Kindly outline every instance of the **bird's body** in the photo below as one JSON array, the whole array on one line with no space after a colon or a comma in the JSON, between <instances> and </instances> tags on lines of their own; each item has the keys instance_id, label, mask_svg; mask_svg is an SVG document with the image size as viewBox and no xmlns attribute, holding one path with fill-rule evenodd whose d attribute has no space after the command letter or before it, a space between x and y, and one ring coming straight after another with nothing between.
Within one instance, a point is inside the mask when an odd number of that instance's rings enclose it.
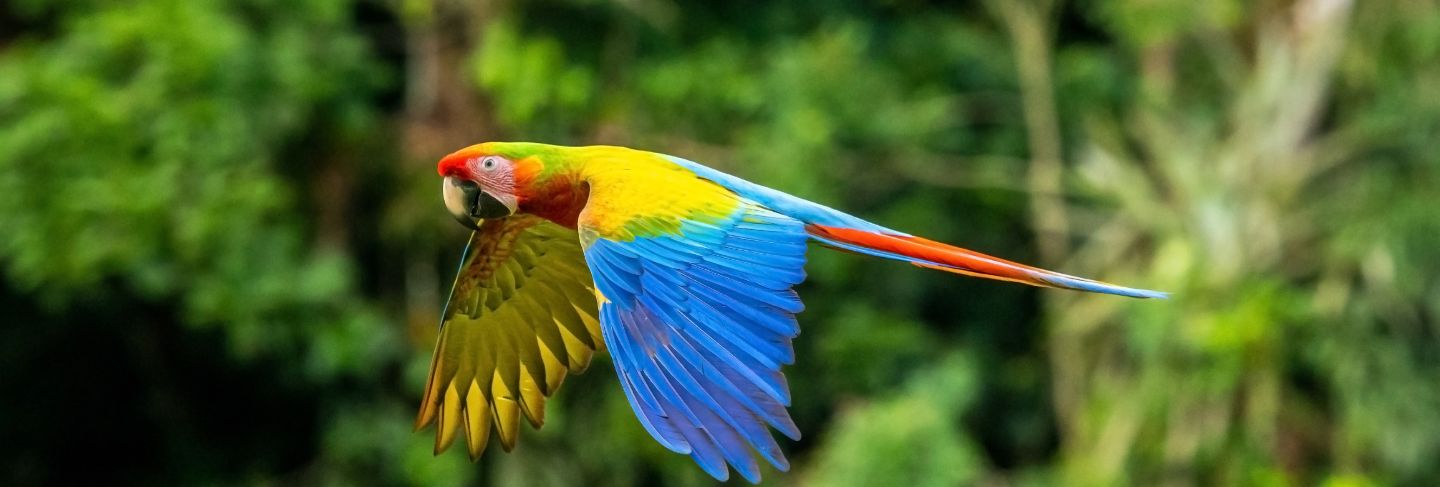
<instances>
[{"instance_id":1,"label":"bird's body","mask_svg":"<svg viewBox=\"0 0 1440 487\"><path fill-rule=\"evenodd\" d=\"M538 427L543 419L543 400L557 388L566 371L582 371L594 350L608 346L628 399L645 429L668 449L691 455L712 477L728 478L727 463L748 480L759 481L758 465L750 449L783 471L789 465L767 428L798 438L800 433L788 416L789 390L780 367L794 362L791 340L800 332L794 316L804 308L792 287L803 280L808 242L941 270L1036 285L1140 297L1163 297L1163 293L1120 287L1030 267L894 231L847 214L676 157L618 147L565 147L527 143L486 143L463 149L441 160L438 170L446 179L446 204L460 221L476 229L447 308L418 425L438 421L437 452L448 446L463 425L472 458L483 451L493 422L507 451L514 446L520 414Z\"/></svg>"}]
</instances>

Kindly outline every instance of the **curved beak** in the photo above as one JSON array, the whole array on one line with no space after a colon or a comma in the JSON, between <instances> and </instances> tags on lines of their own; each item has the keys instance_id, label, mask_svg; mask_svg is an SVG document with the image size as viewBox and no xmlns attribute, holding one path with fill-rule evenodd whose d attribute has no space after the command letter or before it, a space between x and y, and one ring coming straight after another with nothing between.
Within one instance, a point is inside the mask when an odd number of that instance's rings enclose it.
<instances>
[{"instance_id":1,"label":"curved beak","mask_svg":"<svg viewBox=\"0 0 1440 487\"><path fill-rule=\"evenodd\" d=\"M452 216L463 225L469 228L478 230L480 223L487 218L500 218L513 214L516 209L510 204L481 189L477 183L471 180L452 177L445 177L442 186L442 194L445 206Z\"/></svg>"}]
</instances>

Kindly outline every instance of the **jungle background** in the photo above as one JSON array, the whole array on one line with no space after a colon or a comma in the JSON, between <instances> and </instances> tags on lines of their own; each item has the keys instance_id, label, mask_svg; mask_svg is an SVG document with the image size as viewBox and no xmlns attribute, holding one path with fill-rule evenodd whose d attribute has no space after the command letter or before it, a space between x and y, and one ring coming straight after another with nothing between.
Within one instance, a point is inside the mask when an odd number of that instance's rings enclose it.
<instances>
[{"instance_id":1,"label":"jungle background","mask_svg":"<svg viewBox=\"0 0 1440 487\"><path fill-rule=\"evenodd\" d=\"M3 0L0 17L0 485L704 485L713 483L686 457L663 450L635 421L605 358L559 391L542 431L526 430L515 453L492 449L475 465L458 449L432 457L432 433L411 431L442 304L467 234L442 208L434 162L453 149L489 139L626 145L679 155L910 232L1061 271L1175 293L1168 302L1089 296L965 278L820 249L812 250L796 364L788 368L802 442L782 440L796 466L790 473L763 472L769 485L1437 485L1440 473L1440 0L1072 0L721 2L701 0Z\"/></svg>"}]
</instances>

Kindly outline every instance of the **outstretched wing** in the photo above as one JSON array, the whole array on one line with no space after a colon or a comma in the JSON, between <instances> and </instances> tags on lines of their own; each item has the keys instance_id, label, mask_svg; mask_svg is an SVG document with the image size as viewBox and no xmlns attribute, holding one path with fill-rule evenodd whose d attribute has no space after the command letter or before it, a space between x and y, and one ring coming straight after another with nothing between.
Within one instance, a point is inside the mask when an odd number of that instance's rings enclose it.
<instances>
[{"instance_id":1,"label":"outstretched wing","mask_svg":"<svg viewBox=\"0 0 1440 487\"><path fill-rule=\"evenodd\" d=\"M582 372L601 343L593 285L575 232L534 216L519 215L485 221L473 235L447 304L416 426L418 430L438 420L435 453L448 449L463 424L470 458L475 459L485 450L493 423L505 451L511 450L517 441L519 416L523 414L536 429L543 423L545 399L559 387L567 372Z\"/></svg>"},{"instance_id":2,"label":"outstretched wing","mask_svg":"<svg viewBox=\"0 0 1440 487\"><path fill-rule=\"evenodd\" d=\"M780 367L793 362L792 338L799 334L794 315L804 307L791 287L803 280L807 236L801 222L769 210L690 173L656 168L592 180L590 203L579 220L586 260L601 296L601 329L632 407L647 431L668 449L691 455L707 473L720 480L729 478L727 463L752 483L759 481L759 469L752 448L777 468L786 471L789 464L766 424L797 440L800 433L786 411L791 397Z\"/></svg>"}]
</instances>

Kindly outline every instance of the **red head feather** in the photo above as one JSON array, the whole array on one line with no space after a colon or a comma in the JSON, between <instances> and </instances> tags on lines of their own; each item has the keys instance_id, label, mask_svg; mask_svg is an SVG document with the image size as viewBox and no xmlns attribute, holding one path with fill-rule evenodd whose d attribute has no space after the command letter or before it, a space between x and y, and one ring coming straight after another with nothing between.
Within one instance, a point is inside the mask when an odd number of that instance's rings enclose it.
<instances>
[{"instance_id":1,"label":"red head feather","mask_svg":"<svg viewBox=\"0 0 1440 487\"><path fill-rule=\"evenodd\" d=\"M454 176L468 178L473 176L467 166L469 160L487 155L481 148L481 145L475 145L461 149L450 154L441 159L437 166L437 172L442 176Z\"/></svg>"}]
</instances>

